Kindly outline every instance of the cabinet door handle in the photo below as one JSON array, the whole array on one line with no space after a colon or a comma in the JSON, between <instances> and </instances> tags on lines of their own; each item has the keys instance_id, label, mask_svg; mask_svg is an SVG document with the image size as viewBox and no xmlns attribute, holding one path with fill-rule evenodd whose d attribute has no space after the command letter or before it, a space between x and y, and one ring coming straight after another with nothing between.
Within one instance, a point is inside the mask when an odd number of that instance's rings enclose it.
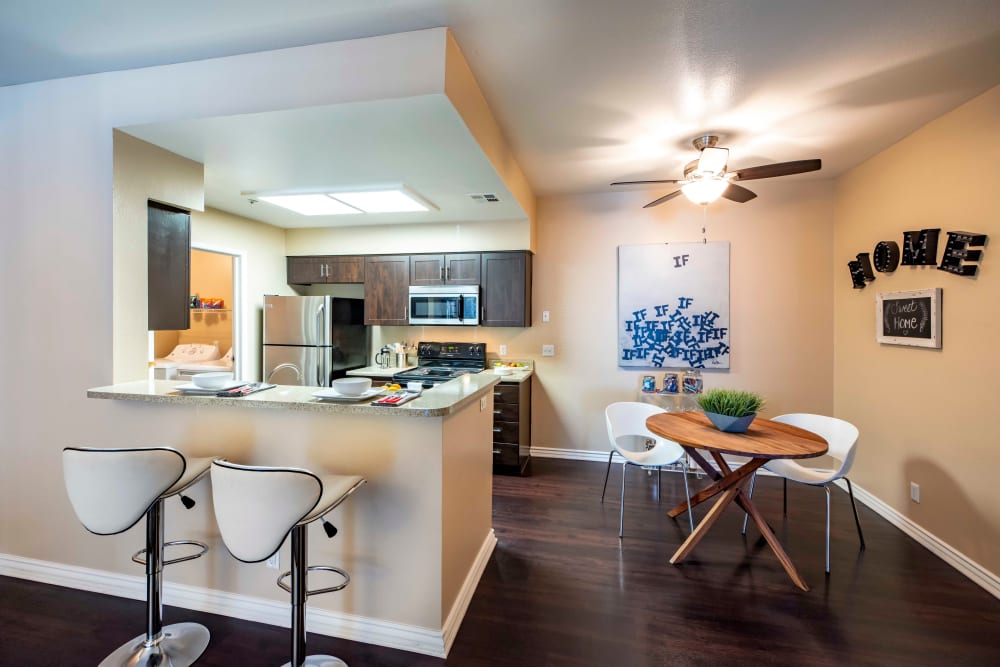
<instances>
[{"instance_id":1,"label":"cabinet door handle","mask_svg":"<svg viewBox=\"0 0 1000 667\"><path fill-rule=\"evenodd\" d=\"M450 267L446 267L445 270L445 280L446 282L451 279L450 278Z\"/></svg>"},{"instance_id":2,"label":"cabinet door handle","mask_svg":"<svg viewBox=\"0 0 1000 667\"><path fill-rule=\"evenodd\" d=\"M494 455L501 455L502 453L502 451L498 449L494 449L493 452Z\"/></svg>"},{"instance_id":3,"label":"cabinet door handle","mask_svg":"<svg viewBox=\"0 0 1000 667\"><path fill-rule=\"evenodd\" d=\"M440 278L441 282L445 282L445 268L442 266L440 270Z\"/></svg>"},{"instance_id":4,"label":"cabinet door handle","mask_svg":"<svg viewBox=\"0 0 1000 667\"><path fill-rule=\"evenodd\" d=\"M494 414L496 415L500 415L501 414L501 410L497 409L498 410L494 410Z\"/></svg>"},{"instance_id":5,"label":"cabinet door handle","mask_svg":"<svg viewBox=\"0 0 1000 667\"><path fill-rule=\"evenodd\" d=\"M498 433L501 432L502 428L500 427L494 427L493 430L494 433Z\"/></svg>"},{"instance_id":6,"label":"cabinet door handle","mask_svg":"<svg viewBox=\"0 0 1000 667\"><path fill-rule=\"evenodd\" d=\"M498 392L495 392L493 393L494 397L499 397L502 395Z\"/></svg>"}]
</instances>

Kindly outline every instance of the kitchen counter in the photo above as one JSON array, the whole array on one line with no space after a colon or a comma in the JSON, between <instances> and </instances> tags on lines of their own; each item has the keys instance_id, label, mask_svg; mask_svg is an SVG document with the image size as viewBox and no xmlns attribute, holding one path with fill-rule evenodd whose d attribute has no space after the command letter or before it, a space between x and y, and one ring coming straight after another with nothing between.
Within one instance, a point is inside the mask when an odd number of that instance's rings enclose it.
<instances>
[{"instance_id":1,"label":"kitchen counter","mask_svg":"<svg viewBox=\"0 0 1000 667\"><path fill-rule=\"evenodd\" d=\"M512 376L498 376L488 372L477 374L470 374L425 390L420 396L398 407L381 407L368 405L375 398L356 402L342 402L320 401L311 395L320 389L313 387L279 385L274 388L238 398L221 398L213 396L196 396L180 394L175 388L185 382L158 380L146 380L90 389L87 393L88 398L123 400L201 406L278 409L337 414L366 414L399 417L440 417L459 411L467 404L486 393L495 384Z\"/></svg>"},{"instance_id":2,"label":"kitchen counter","mask_svg":"<svg viewBox=\"0 0 1000 667\"><path fill-rule=\"evenodd\" d=\"M360 376L365 377L390 379L396 373L407 371L417 367L414 365L410 365L402 367L395 367L383 368L376 365L350 370L345 373L349 376Z\"/></svg>"},{"instance_id":3,"label":"kitchen counter","mask_svg":"<svg viewBox=\"0 0 1000 667\"><path fill-rule=\"evenodd\" d=\"M533 373L533 368L528 368L521 370L513 370L509 375L499 375L494 372L492 368L488 368L479 375L492 376L505 383L521 383L526 381L532 377Z\"/></svg>"},{"instance_id":4,"label":"kitchen counter","mask_svg":"<svg viewBox=\"0 0 1000 667\"><path fill-rule=\"evenodd\" d=\"M81 429L80 442L122 446L171 446L192 457L216 456L239 464L305 468L317 474L361 475L369 482L329 515L341 533L327 540L316 526L309 545L310 563L340 566L351 575L350 586L341 593L309 599L310 631L444 658L497 542L492 527L492 490L494 389L501 378L488 374L470 374L439 385L400 407L378 408L362 403L320 403L311 397L317 387L280 386L240 398L178 395L174 381L143 380L88 390L87 396L100 400L93 410L96 425ZM239 599L242 611L265 609L251 619L268 622L287 618L288 595L273 585L274 577L262 565L255 568L235 562L222 544L210 510L211 486L208 479L188 491L208 511L170 512L171 532L205 541L211 548L197 567L177 567L169 584L189 590L180 604L207 611L219 611L199 606L201 600ZM94 549L92 536L73 530L66 549ZM281 563L289 562L287 539L280 552ZM270 609L286 610L274 616Z\"/></svg>"}]
</instances>

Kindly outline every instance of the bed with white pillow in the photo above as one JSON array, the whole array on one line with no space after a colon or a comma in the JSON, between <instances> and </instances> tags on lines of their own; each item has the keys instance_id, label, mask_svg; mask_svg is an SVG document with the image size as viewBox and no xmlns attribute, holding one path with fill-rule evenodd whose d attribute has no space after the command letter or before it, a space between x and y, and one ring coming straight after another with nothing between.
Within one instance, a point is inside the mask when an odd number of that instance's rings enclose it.
<instances>
[{"instance_id":1,"label":"bed with white pillow","mask_svg":"<svg viewBox=\"0 0 1000 667\"><path fill-rule=\"evenodd\" d=\"M185 343L176 345L172 351L164 357L155 359L156 367L163 368L175 368L179 377L183 378L200 372L219 371L231 371L233 367L233 351L231 347L225 354L221 354L217 341L210 344L200 343Z\"/></svg>"}]
</instances>

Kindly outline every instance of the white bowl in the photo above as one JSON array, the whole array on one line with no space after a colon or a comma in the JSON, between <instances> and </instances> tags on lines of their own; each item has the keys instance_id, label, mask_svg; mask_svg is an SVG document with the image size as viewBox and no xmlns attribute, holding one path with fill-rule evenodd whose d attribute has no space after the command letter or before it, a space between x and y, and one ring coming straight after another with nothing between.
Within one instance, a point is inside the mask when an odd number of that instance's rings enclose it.
<instances>
[{"instance_id":1,"label":"white bowl","mask_svg":"<svg viewBox=\"0 0 1000 667\"><path fill-rule=\"evenodd\" d=\"M511 375L513 372L513 368L507 367L494 367L494 374L502 376Z\"/></svg>"},{"instance_id":2,"label":"white bowl","mask_svg":"<svg viewBox=\"0 0 1000 667\"><path fill-rule=\"evenodd\" d=\"M192 376L192 382L197 386L204 389L221 389L233 380L233 372L209 372L207 373L200 373Z\"/></svg>"},{"instance_id":3,"label":"white bowl","mask_svg":"<svg viewBox=\"0 0 1000 667\"><path fill-rule=\"evenodd\" d=\"M339 393L346 396L360 396L371 388L371 379L359 377L348 377L334 380L331 386Z\"/></svg>"}]
</instances>

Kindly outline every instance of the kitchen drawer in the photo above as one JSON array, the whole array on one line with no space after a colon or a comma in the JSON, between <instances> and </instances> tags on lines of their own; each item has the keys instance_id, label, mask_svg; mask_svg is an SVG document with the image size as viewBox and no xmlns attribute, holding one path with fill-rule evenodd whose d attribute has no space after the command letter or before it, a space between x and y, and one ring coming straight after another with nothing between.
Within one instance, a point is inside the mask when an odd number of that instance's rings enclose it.
<instances>
[{"instance_id":1,"label":"kitchen drawer","mask_svg":"<svg viewBox=\"0 0 1000 667\"><path fill-rule=\"evenodd\" d=\"M519 434L520 426L518 422L504 422L494 421L493 428L493 443L519 443Z\"/></svg>"},{"instance_id":2,"label":"kitchen drawer","mask_svg":"<svg viewBox=\"0 0 1000 667\"><path fill-rule=\"evenodd\" d=\"M518 466L520 462L519 459L519 445L515 444L493 443L493 464L501 466Z\"/></svg>"},{"instance_id":3,"label":"kitchen drawer","mask_svg":"<svg viewBox=\"0 0 1000 667\"><path fill-rule=\"evenodd\" d=\"M502 383L494 386L494 403L519 404L519 385L515 384L506 384Z\"/></svg>"},{"instance_id":4,"label":"kitchen drawer","mask_svg":"<svg viewBox=\"0 0 1000 667\"><path fill-rule=\"evenodd\" d=\"M517 422L519 419L519 404L511 404L494 402L494 422Z\"/></svg>"}]
</instances>

